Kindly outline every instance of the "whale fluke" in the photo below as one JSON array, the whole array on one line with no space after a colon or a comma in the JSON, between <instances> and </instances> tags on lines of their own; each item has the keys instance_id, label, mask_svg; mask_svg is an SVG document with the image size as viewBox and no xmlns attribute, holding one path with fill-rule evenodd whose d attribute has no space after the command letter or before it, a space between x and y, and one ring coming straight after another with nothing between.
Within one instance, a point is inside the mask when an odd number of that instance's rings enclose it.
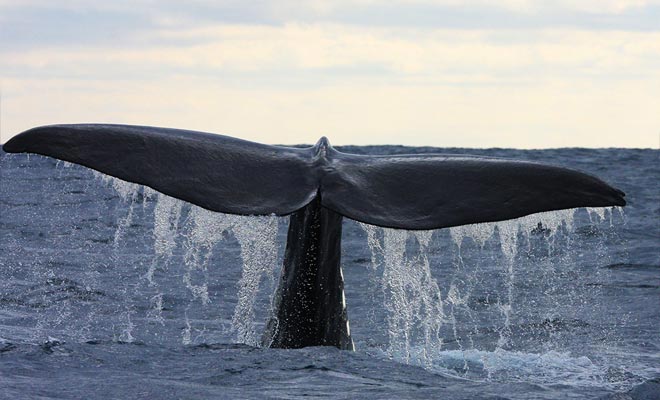
<instances>
[{"instance_id":1,"label":"whale fluke","mask_svg":"<svg viewBox=\"0 0 660 400\"><path fill-rule=\"evenodd\" d=\"M4 145L4 151L36 153L83 165L127 181L149 186L158 191L213 211L244 215L288 215L301 209L319 195L323 206L352 219L379 226L415 230L441 228L474 223L500 221L539 212L579 207L625 206L624 194L595 177L569 169L529 162L460 155L367 156L342 153L336 150L323 137L315 147L297 148L265 145L221 135L174 129L125 125L79 124L38 127L19 134Z\"/></svg>"},{"instance_id":2,"label":"whale fluke","mask_svg":"<svg viewBox=\"0 0 660 400\"><path fill-rule=\"evenodd\" d=\"M474 223L501 221L538 212L580 207L625 206L624 193L595 177L573 170L536 163L460 155L365 156L340 153L323 137L314 147L302 148L264 145L220 135L173 129L137 126L94 124L41 126L19 134L4 145L4 151L35 153L79 164L130 182L146 185L160 192L217 212L245 215L291 215L283 268L275 301L275 310L264 335L263 344L273 347L293 348L318 345L353 349L343 292L343 279L340 265L342 216L375 225L412 230L441 228Z\"/></svg>"},{"instance_id":3,"label":"whale fluke","mask_svg":"<svg viewBox=\"0 0 660 400\"><path fill-rule=\"evenodd\" d=\"M507 220L539 212L581 207L622 206L626 204L623 192L610 186L598 178L573 170L539 163L462 155L360 156L338 153L332 169L322 180L321 193L323 205L347 217L373 225L412 230L428 230L469 224Z\"/></svg>"},{"instance_id":4,"label":"whale fluke","mask_svg":"<svg viewBox=\"0 0 660 400\"><path fill-rule=\"evenodd\" d=\"M221 135L174 129L139 126L95 124L45 126L28 130L12 138L3 147L7 153L25 152L43 155L82 165L126 181L148 186L160 192L186 201L212 211L243 215L288 215L303 207L316 196L318 177L314 175L310 150L265 145Z\"/></svg>"}]
</instances>

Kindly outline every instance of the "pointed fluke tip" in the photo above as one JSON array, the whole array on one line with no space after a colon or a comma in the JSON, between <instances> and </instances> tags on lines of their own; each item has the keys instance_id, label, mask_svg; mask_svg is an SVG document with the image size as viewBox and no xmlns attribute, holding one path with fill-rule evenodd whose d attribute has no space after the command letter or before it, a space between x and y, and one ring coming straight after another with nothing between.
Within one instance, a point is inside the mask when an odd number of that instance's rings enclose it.
<instances>
[{"instance_id":1,"label":"pointed fluke tip","mask_svg":"<svg viewBox=\"0 0 660 400\"><path fill-rule=\"evenodd\" d=\"M2 146L3 151L7 153L18 153L23 152L25 151L24 146L22 146L20 138L20 135L18 135L13 137L7 142Z\"/></svg>"},{"instance_id":2,"label":"pointed fluke tip","mask_svg":"<svg viewBox=\"0 0 660 400\"><path fill-rule=\"evenodd\" d=\"M600 192L602 203L593 207L604 207L617 206L621 207L626 206L627 203L625 199L626 194L621 190L610 185L604 182L601 183L604 185Z\"/></svg>"},{"instance_id":3,"label":"pointed fluke tip","mask_svg":"<svg viewBox=\"0 0 660 400\"><path fill-rule=\"evenodd\" d=\"M48 129L56 126L54 125L48 125L46 126L41 126L29 129L14 136L2 146L3 150L7 153L16 153L31 152L35 144L39 143L39 134Z\"/></svg>"},{"instance_id":4,"label":"pointed fluke tip","mask_svg":"<svg viewBox=\"0 0 660 400\"><path fill-rule=\"evenodd\" d=\"M616 198L616 202L615 206L622 206L620 207L626 206L627 203L624 197L627 195L622 191L618 189L614 188L614 191L615 189L617 195Z\"/></svg>"}]
</instances>

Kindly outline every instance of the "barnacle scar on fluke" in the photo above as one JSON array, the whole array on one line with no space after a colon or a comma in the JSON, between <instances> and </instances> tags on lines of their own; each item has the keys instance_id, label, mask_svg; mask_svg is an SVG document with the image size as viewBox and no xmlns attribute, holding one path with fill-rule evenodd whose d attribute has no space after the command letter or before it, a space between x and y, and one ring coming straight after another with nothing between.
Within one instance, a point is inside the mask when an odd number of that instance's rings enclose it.
<instances>
[{"instance_id":1,"label":"barnacle scar on fluke","mask_svg":"<svg viewBox=\"0 0 660 400\"><path fill-rule=\"evenodd\" d=\"M266 145L215 134L155 127L96 124L40 126L19 134L4 145L5 152L35 153L79 164L127 181L148 186L160 192L216 212L244 215L290 215L283 269L276 296L276 308L263 337L264 345L283 348L297 348L309 346L334 346L344 349L353 349L344 297L340 255L343 216L377 226L413 230L427 230L475 223L501 221L539 212L581 207L625 206L624 193L595 177L569 169L530 162L461 155L433 154L418 155L368 156L342 153L334 149L326 138L321 138L314 147L296 148Z\"/></svg>"}]
</instances>

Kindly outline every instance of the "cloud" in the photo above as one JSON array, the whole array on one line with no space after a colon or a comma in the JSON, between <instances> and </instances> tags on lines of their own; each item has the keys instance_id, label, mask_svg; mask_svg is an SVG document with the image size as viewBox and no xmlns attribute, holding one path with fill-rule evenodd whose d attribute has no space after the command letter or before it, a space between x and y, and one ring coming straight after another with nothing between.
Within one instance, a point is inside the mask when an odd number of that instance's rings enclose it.
<instances>
[{"instance_id":1,"label":"cloud","mask_svg":"<svg viewBox=\"0 0 660 400\"><path fill-rule=\"evenodd\" d=\"M147 48L85 47L6 52L0 64L5 74L5 115L12 115L4 127L13 132L49 122L103 121L174 126L230 133L260 141L286 143L312 142L319 134L328 134L337 143L398 143L448 145L538 147L570 145L591 146L623 145L652 146L657 132L656 110L660 108L656 92L660 85L660 34L637 32L599 32L562 30L497 31L436 30L289 24L284 26L231 26L153 31L158 41L175 44ZM621 132L637 132L626 136L622 141Z\"/></svg>"},{"instance_id":2,"label":"cloud","mask_svg":"<svg viewBox=\"0 0 660 400\"><path fill-rule=\"evenodd\" d=\"M141 39L147 33L160 28L190 29L228 25L257 25L280 26L291 24L333 24L363 27L407 27L437 29L506 29L572 28L578 30L611 30L660 31L660 0L585 0L581 1L561 0L551 2L536 0L481 0L469 1L447 0L396 0L392 1L340 0L329 2L317 0L299 1L286 0L274 1L215 1L195 0L183 2L171 0L94 2L78 0L49 1L41 0L0 0L0 48L38 48L48 45L64 45L73 46L94 43L121 45L154 45Z\"/></svg>"},{"instance_id":3,"label":"cloud","mask_svg":"<svg viewBox=\"0 0 660 400\"><path fill-rule=\"evenodd\" d=\"M471 6L485 6L503 8L513 12L526 13L524 14L547 12L553 13L566 12L580 12L614 14L620 14L629 10L643 8L659 4L658 0L583 0L579 1L567 0L555 0L551 1L543 0L470 0L466 1L460 0L404 0L400 3L408 4L413 3L452 6L458 6L468 4Z\"/></svg>"},{"instance_id":4,"label":"cloud","mask_svg":"<svg viewBox=\"0 0 660 400\"><path fill-rule=\"evenodd\" d=\"M32 126L61 122L112 122L169 126L220 132L271 143L310 143L323 133L339 144L398 143L445 146L507 146L514 147L601 146L657 147L658 128L657 111L660 107L660 32L647 15L631 29L603 29L616 20L615 26L634 25L632 16L657 10L655 1L605 1L600 9L595 1L543 3L529 0L459 2L455 1L400 1L384 3L366 1L254 3L196 1L183 3L163 0L154 12L152 2L93 2L65 1L56 8L42 1L16 2L0 0L0 82L3 88L2 140ZM562 25L555 15L590 16L602 22Z\"/></svg>"},{"instance_id":5,"label":"cloud","mask_svg":"<svg viewBox=\"0 0 660 400\"><path fill-rule=\"evenodd\" d=\"M178 127L227 134L266 143L312 143L322 135L328 136L334 144L375 144L379 143L448 146L533 148L571 146L600 147L656 147L658 95L645 81L597 84L586 82L547 81L532 85L511 87L487 86L479 87L447 86L441 89L422 85L412 86L391 85L386 82L366 83L346 81L330 86L292 89L273 87L249 89L205 77L178 77L163 81L95 82L91 84L63 80L7 82L6 89L11 94L3 105L3 112L11 117L3 126L13 133L36 125L78 122L108 122Z\"/></svg>"},{"instance_id":6,"label":"cloud","mask_svg":"<svg viewBox=\"0 0 660 400\"><path fill-rule=\"evenodd\" d=\"M7 75L39 74L46 77L111 77L135 73L154 76L213 74L220 79L224 76L265 74L272 77L302 72L301 80L307 79L305 72L359 78L366 74L383 75L400 83L422 80L431 85L435 82L480 83L487 76L493 81L537 80L552 77L591 79L638 79L657 76L660 69L660 33L618 32L596 32L569 30L492 31L434 30L347 27L339 25L309 25L291 24L281 27L257 26L227 26L182 30L161 30L150 33L158 42L171 43L147 48L82 46L74 49L59 47L27 51L7 51L0 64Z\"/></svg>"}]
</instances>

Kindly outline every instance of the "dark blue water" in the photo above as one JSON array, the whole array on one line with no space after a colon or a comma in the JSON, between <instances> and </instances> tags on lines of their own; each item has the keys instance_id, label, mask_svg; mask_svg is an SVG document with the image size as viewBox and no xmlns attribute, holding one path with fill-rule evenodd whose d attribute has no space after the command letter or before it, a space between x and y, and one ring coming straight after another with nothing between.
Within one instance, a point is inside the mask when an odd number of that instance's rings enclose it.
<instances>
[{"instance_id":1,"label":"dark blue water","mask_svg":"<svg viewBox=\"0 0 660 400\"><path fill-rule=\"evenodd\" d=\"M341 351L333 348L271 349L258 347L282 257L287 219L274 217L240 218L210 213L142 188L99 177L86 169L38 156L0 154L0 399L294 398L551 398L660 398L660 151L619 149L488 150L381 147L345 147L342 151L372 154L458 152L539 161L579 169L598 176L626 192L629 205L623 209L580 210L545 214L512 222L416 233L376 228L345 220L342 252L348 310L356 352Z\"/></svg>"}]
</instances>

